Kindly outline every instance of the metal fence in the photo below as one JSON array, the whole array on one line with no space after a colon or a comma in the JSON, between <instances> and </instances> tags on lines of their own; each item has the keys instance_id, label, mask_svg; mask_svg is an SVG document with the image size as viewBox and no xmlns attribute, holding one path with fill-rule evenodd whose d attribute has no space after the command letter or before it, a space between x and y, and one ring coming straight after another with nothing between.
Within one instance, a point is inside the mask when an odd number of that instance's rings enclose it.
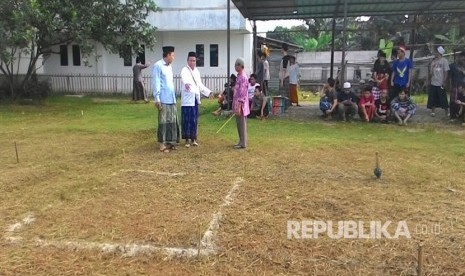
<instances>
[{"instance_id":1,"label":"metal fence","mask_svg":"<svg viewBox=\"0 0 465 276\"><path fill-rule=\"evenodd\" d=\"M99 74L100 75L86 74L72 74L68 75L38 75L38 80L48 82L51 88L53 93L66 94L88 94L127 95L132 93L133 85L133 76L129 75ZM327 79L330 75L330 63L299 63L301 75L300 84L303 89L312 89L326 83ZM371 77L373 64L369 63L347 63L346 67L345 80L357 85L363 79L366 83ZM425 91L426 87L429 82L428 61L415 63L413 88L417 91ZM224 85L227 81L227 75L211 75L202 77L203 84L215 92L220 92L224 90ZM277 76L273 76L269 83L271 91L278 91L279 87L279 82ZM147 91L152 91L152 80L151 76L143 76ZM174 79L176 91L181 91L181 79L179 75L175 75ZM334 77L337 77L340 72L340 66L334 66ZM5 81L5 76L0 74L0 84Z\"/></svg>"},{"instance_id":2,"label":"metal fence","mask_svg":"<svg viewBox=\"0 0 465 276\"><path fill-rule=\"evenodd\" d=\"M40 75L38 79L49 82L51 88L54 93L77 94L110 94L114 95L121 94L125 95L132 93L133 85L133 75L105 75L101 74L97 75L89 75L77 74L75 75ZM215 92L223 91L224 85L227 81L226 75L215 75L213 76L206 76L202 78L204 85ZM152 78L149 76L143 76L145 86L148 91L151 91L152 87ZM175 74L174 79L176 91L181 91L181 77Z\"/></svg>"}]
</instances>

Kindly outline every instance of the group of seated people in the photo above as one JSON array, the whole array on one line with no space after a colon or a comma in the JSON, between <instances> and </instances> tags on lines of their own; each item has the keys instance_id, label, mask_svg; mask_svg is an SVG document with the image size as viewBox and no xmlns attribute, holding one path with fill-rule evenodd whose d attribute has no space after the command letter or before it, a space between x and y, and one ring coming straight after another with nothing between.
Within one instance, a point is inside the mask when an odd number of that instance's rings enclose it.
<instances>
[{"instance_id":1,"label":"group of seated people","mask_svg":"<svg viewBox=\"0 0 465 276\"><path fill-rule=\"evenodd\" d=\"M268 103L267 98L262 92L262 88L256 81L257 78L255 74L251 74L249 78L248 97L249 97L250 113L248 118L256 118L261 120L265 118L269 115L269 107ZM235 85L236 77L233 73L230 77L230 82L225 85L225 89L222 94L219 95L218 100L219 108L212 113L216 116L219 116L223 110L227 110L229 103L229 99L232 99L233 91Z\"/></svg>"},{"instance_id":2,"label":"group of seated people","mask_svg":"<svg viewBox=\"0 0 465 276\"><path fill-rule=\"evenodd\" d=\"M406 91L400 90L399 95L390 101L387 90L381 90L374 89L378 93L373 93L373 87L369 86L363 87L360 95L356 95L351 89L351 84L348 82L344 83L342 91L336 92L334 79L329 78L321 93L320 105L320 109L323 113L323 117L327 120L331 119L333 115L338 114L342 121L351 121L358 114L363 121L370 122L374 121L383 123L387 123L393 119L396 119L399 125L407 125L408 120L415 114L416 109L416 105L408 96Z\"/></svg>"}]
</instances>

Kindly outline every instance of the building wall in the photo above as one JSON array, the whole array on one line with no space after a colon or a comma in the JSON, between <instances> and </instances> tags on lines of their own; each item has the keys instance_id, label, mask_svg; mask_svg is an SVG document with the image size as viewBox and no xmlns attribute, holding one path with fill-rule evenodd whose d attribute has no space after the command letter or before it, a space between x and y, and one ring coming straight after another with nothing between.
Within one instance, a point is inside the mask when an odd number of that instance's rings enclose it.
<instances>
[{"instance_id":1,"label":"building wall","mask_svg":"<svg viewBox=\"0 0 465 276\"><path fill-rule=\"evenodd\" d=\"M151 52L146 46L146 61L155 62L162 58L162 46L170 45L175 46L175 60L173 64L173 69L175 74L179 74L183 66L186 66L187 55L189 51L195 51L196 44L203 44L205 49L204 56L204 67L198 67L203 75L226 75L227 71L227 56L226 31L208 31L182 32L159 32L157 42ZM124 66L124 60L117 54L107 53L101 45L96 45L96 52L88 58L89 66L86 66L82 61L80 66L74 66L72 59L72 48L70 44L68 47L68 66L64 66L60 65L60 54L52 54L46 61L44 68L44 74L54 75L77 74L107 74L132 75L132 66ZM246 61L246 69L249 73L252 66L252 55L251 51L252 39L252 35L247 33L239 32L231 32L231 71L234 70L234 63L237 57L243 57ZM210 67L210 44L218 44L218 67ZM152 74L150 68L143 73L146 75ZM59 45L53 50L59 52ZM135 57L132 64L135 65ZM97 60L96 56L101 56Z\"/></svg>"}]
</instances>

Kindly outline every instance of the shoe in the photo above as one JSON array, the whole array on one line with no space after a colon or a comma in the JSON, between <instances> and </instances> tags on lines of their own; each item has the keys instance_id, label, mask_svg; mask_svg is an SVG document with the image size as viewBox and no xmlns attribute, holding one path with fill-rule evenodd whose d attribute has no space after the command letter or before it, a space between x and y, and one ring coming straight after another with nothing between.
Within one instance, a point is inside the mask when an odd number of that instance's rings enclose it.
<instances>
[{"instance_id":1,"label":"shoe","mask_svg":"<svg viewBox=\"0 0 465 276\"><path fill-rule=\"evenodd\" d=\"M192 143L192 146L196 147L200 145L195 141Z\"/></svg>"},{"instance_id":2,"label":"shoe","mask_svg":"<svg viewBox=\"0 0 465 276\"><path fill-rule=\"evenodd\" d=\"M241 145L234 145L234 147L232 148L237 149L245 149L245 147Z\"/></svg>"},{"instance_id":3,"label":"shoe","mask_svg":"<svg viewBox=\"0 0 465 276\"><path fill-rule=\"evenodd\" d=\"M430 113L431 117L435 117L435 113L431 113L431 115Z\"/></svg>"},{"instance_id":4,"label":"shoe","mask_svg":"<svg viewBox=\"0 0 465 276\"><path fill-rule=\"evenodd\" d=\"M161 151L159 152L165 153L169 153L170 151L170 149L168 147L164 146L159 149Z\"/></svg>"},{"instance_id":5,"label":"shoe","mask_svg":"<svg viewBox=\"0 0 465 276\"><path fill-rule=\"evenodd\" d=\"M190 148L191 145L188 143L186 143L185 146L186 148Z\"/></svg>"}]
</instances>

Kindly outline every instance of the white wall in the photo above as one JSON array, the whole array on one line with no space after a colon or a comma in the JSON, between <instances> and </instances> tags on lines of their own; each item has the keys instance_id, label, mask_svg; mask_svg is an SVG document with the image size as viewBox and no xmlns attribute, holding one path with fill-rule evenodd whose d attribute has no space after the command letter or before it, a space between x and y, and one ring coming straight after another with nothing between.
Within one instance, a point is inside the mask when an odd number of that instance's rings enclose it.
<instances>
[{"instance_id":1,"label":"white wall","mask_svg":"<svg viewBox=\"0 0 465 276\"><path fill-rule=\"evenodd\" d=\"M227 72L227 56L226 31L207 31L185 32L177 31L179 32L158 32L157 37L157 41L151 52L146 45L146 61L156 62L162 58L162 46L170 45L175 46L175 60L173 64L173 69L175 74L179 74L183 66L186 66L187 55L189 51L195 51L195 44L204 44L205 53L204 66L199 69L203 75L225 75ZM73 66L72 61L72 47L68 45L68 52L69 66L60 66L60 56L56 54L51 55L47 60L45 66L44 73L52 75L80 74L107 74L132 75L132 66L125 66L122 58L117 54L113 54L107 53L101 45L96 46L96 54L89 57L89 67L82 62L80 66ZM246 62L246 69L249 74L252 67L252 35L248 33L238 32L231 32L231 56L230 65L232 74L234 71L234 63L237 57L243 57ZM218 67L210 67L210 44L219 44L219 54ZM146 75L151 75L151 68L142 71ZM102 55L96 62L95 55ZM58 52L58 45L54 50ZM135 64L135 57L132 62Z\"/></svg>"},{"instance_id":2,"label":"white wall","mask_svg":"<svg viewBox=\"0 0 465 276\"><path fill-rule=\"evenodd\" d=\"M29 56L22 54L24 55L18 56L20 55L16 55L14 63L13 70L14 74L18 74L22 75L27 73L28 68L30 60ZM38 74L42 74L44 69L43 70L42 62L43 64L43 60L40 56L36 64L36 71Z\"/></svg>"}]
</instances>

